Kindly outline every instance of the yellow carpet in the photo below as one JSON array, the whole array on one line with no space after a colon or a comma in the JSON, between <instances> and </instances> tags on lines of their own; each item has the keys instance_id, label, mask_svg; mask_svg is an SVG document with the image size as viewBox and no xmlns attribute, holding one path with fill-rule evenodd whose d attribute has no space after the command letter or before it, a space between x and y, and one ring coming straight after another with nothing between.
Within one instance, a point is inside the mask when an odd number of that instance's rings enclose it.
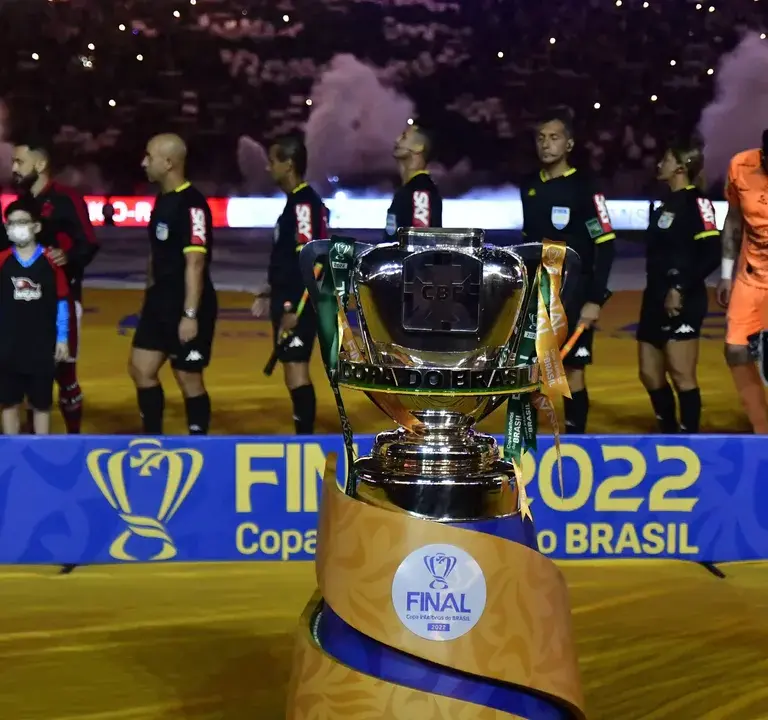
<instances>
[{"instance_id":1,"label":"yellow carpet","mask_svg":"<svg viewBox=\"0 0 768 720\"><path fill-rule=\"evenodd\" d=\"M71 576L57 577L51 568L0 570L0 717L12 720L282 720L294 630L299 615L314 589L314 570L310 563L238 564L79 568ZM583 678L591 720L757 720L768 717L768 592L768 566L755 564L726 566L727 580L718 580L697 565L674 562L611 561L599 563L563 563L570 584Z\"/></svg>"},{"instance_id":2,"label":"yellow carpet","mask_svg":"<svg viewBox=\"0 0 768 720\"><path fill-rule=\"evenodd\" d=\"M271 349L271 330L267 322L249 319L250 296L242 293L220 293L221 309L213 362L206 376L213 404L213 434L272 434L293 432L291 404L279 366L271 379L261 373ZM86 399L84 432L105 433L137 432L139 428L134 391L126 370L132 330L121 336L117 331L122 321L138 310L142 298L139 291L86 290L83 345L79 372ZM588 430L593 433L646 433L655 426L647 395L638 379L635 336L623 328L637 321L640 296L637 292L617 293L606 308L594 349L596 364L587 371L592 410ZM702 430L720 432L748 431L722 353L723 320L715 317L708 321L708 338L701 342L700 380L704 405ZM344 393L354 432L373 432L391 428L393 424L360 393ZM318 395L318 433L336 433L340 429L334 403L327 384L318 348L313 355L312 372ZM167 369L164 376L168 411L166 427L167 433L185 433L183 406ZM499 411L484 423L483 430L502 432L505 414ZM61 432L61 424L56 417L55 429Z\"/></svg>"},{"instance_id":3,"label":"yellow carpet","mask_svg":"<svg viewBox=\"0 0 768 720\"><path fill-rule=\"evenodd\" d=\"M279 720L282 714L295 623L315 585L311 564L250 564L135 566L78 569L73 575L59 578L51 568L5 568L0 575L0 719L9 720ZM563 563L571 589L588 707L593 720L757 720L768 717L768 566L753 564L729 566L727 580L718 580L698 566L676 562L639 562ZM249 296L221 293L222 315L208 382L214 405L213 433L268 434L292 432L290 403L279 371L269 380L261 372L270 344L268 323L248 319ZM131 336L117 331L140 304L139 292L87 290L81 377L87 400L84 432L123 433L139 430L133 388L126 372ZM639 293L621 293L607 307L595 351L597 365L589 371L592 432L646 432L654 425L645 393L637 379L635 342L626 327L637 318ZM708 339L702 341L701 382L704 400L704 429L724 431L747 430L722 359L722 320L713 317ZM372 432L392 426L361 394L348 394L348 408L356 432ZM338 421L317 352L312 366L320 400L318 432L338 432ZM183 409L167 373L168 432L184 432ZM501 431L503 412L486 423L487 430Z\"/></svg>"}]
</instances>

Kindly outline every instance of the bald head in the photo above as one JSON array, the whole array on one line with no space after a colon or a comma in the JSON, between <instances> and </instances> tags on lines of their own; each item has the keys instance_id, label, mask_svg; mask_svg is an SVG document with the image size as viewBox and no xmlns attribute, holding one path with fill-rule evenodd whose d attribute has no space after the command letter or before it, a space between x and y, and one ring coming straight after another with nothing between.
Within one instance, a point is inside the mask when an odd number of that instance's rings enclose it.
<instances>
[{"instance_id":1,"label":"bald head","mask_svg":"<svg viewBox=\"0 0 768 720\"><path fill-rule=\"evenodd\" d=\"M185 142L178 135L169 133L154 136L147 145L144 159L142 165L146 172L148 179L152 182L157 182L164 186L168 181L174 182L178 180L180 185L184 178L187 150Z\"/></svg>"}]
</instances>

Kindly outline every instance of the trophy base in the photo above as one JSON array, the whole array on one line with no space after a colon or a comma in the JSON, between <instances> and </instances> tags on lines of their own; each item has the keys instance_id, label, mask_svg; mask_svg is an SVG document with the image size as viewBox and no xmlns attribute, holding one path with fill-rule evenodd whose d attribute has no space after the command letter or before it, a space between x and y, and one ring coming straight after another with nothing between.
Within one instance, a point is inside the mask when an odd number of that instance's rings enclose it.
<instances>
[{"instance_id":1,"label":"trophy base","mask_svg":"<svg viewBox=\"0 0 768 720\"><path fill-rule=\"evenodd\" d=\"M481 521L474 527L431 522L366 504L344 494L337 485L335 458L330 455L324 479L318 536L316 570L319 588L305 610L297 633L286 720L412 720L417 717L483 720L584 720L585 714L566 586L557 566L530 546L496 535L490 525L533 524L521 517Z\"/></svg>"},{"instance_id":2,"label":"trophy base","mask_svg":"<svg viewBox=\"0 0 768 720\"><path fill-rule=\"evenodd\" d=\"M370 505L390 509L397 509L431 521L458 523L508 517L519 513L519 480L513 465L500 459L495 439L466 429L454 433L416 434L400 429L396 431L378 434L371 456L361 458L355 463L353 472L356 479L356 497Z\"/></svg>"}]
</instances>

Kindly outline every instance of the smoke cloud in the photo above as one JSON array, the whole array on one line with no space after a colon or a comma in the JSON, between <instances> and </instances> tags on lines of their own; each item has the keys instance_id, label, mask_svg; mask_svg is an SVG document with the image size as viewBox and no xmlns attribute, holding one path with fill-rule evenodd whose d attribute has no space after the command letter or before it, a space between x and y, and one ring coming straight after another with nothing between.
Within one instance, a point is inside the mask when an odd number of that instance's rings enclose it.
<instances>
[{"instance_id":1,"label":"smoke cloud","mask_svg":"<svg viewBox=\"0 0 768 720\"><path fill-rule=\"evenodd\" d=\"M243 191L249 195L268 196L275 192L274 184L267 170L268 157L265 149L260 143L249 137L243 136L238 140L237 155L237 160L240 172L245 181Z\"/></svg>"},{"instance_id":2,"label":"smoke cloud","mask_svg":"<svg viewBox=\"0 0 768 720\"><path fill-rule=\"evenodd\" d=\"M313 87L311 94L313 105L306 129L306 138L309 156L309 179L319 184L329 177L373 176L390 174L393 169L392 149L395 139L414 115L414 104L410 99L383 84L375 68L350 55L335 56Z\"/></svg>"},{"instance_id":3,"label":"smoke cloud","mask_svg":"<svg viewBox=\"0 0 768 720\"><path fill-rule=\"evenodd\" d=\"M698 130L704 143L705 159L705 173L709 181L722 180L726 175L730 159L738 152L760 146L762 130L768 127L768 44L755 33L751 32L744 36L739 45L730 53L722 57L716 73L716 87L714 100L703 110Z\"/></svg>"},{"instance_id":4,"label":"smoke cloud","mask_svg":"<svg viewBox=\"0 0 768 720\"><path fill-rule=\"evenodd\" d=\"M348 54L336 55L318 78L311 91L312 110L305 129L305 136L308 152L308 179L323 195L348 183L368 182L369 188L353 192L356 197L381 197L392 192L388 181L397 170L392 154L394 141L415 113L414 101L387 84L387 70L367 64ZM477 187L487 182L486 178L474 171L469 160L465 157L450 169L435 163L430 169L445 196L463 196L473 199L514 199L519 196L515 187L485 189ZM244 192L257 195L274 194L274 188L265 168L267 157L264 146L252 137L240 137L236 157L245 183Z\"/></svg>"}]
</instances>

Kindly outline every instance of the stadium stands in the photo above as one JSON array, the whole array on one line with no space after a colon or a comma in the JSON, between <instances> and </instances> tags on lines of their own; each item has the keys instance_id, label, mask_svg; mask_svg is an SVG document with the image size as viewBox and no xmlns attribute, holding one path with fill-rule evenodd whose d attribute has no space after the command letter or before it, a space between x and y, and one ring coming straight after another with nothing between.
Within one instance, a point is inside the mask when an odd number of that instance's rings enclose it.
<instances>
[{"instance_id":1,"label":"stadium stands","mask_svg":"<svg viewBox=\"0 0 768 720\"><path fill-rule=\"evenodd\" d=\"M0 95L10 107L11 123L18 128L44 121L57 137L63 162L80 170L74 179L85 191L145 194L139 162L146 135L162 127L180 130L191 138L198 176L206 180L211 195L237 192L236 141L242 133L263 141L277 133L302 126L311 110L307 103L314 82L332 57L345 52L381 68L381 76L415 101L418 117L435 128L440 139L438 160L449 167L465 157L487 174L488 183L516 181L530 166L532 148L528 132L532 118L545 104L567 103L576 109L583 161L608 180L614 197L642 196L660 144L670 135L689 135L711 93L712 77L719 55L733 47L744 29L764 30L767 0L739 0L672 3L661 0L544 0L535 3L492 0L208 0L96 2L92 0L19 0L0 2Z\"/></svg>"}]
</instances>

